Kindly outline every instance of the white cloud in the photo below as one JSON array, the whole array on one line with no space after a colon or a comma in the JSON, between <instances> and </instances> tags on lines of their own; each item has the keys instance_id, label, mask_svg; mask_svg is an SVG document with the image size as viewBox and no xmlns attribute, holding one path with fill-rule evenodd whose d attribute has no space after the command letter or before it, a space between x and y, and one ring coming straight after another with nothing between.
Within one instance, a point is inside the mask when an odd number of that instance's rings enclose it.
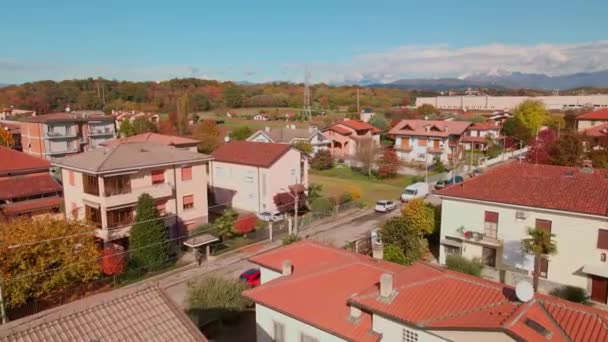
<instances>
[{"instance_id":1,"label":"white cloud","mask_svg":"<svg viewBox=\"0 0 608 342\"><path fill-rule=\"evenodd\" d=\"M453 48L447 45L430 45L426 46L416 45L403 46L382 52L355 55L347 65L319 64L311 67L315 79L326 82L361 81L368 80L387 82L402 78L456 77L476 73L499 73L503 71L531 73L543 73L549 75L561 75L587 71L595 71L608 69L608 40L571 44L558 44L516 45L496 44L459 48Z\"/></svg>"}]
</instances>

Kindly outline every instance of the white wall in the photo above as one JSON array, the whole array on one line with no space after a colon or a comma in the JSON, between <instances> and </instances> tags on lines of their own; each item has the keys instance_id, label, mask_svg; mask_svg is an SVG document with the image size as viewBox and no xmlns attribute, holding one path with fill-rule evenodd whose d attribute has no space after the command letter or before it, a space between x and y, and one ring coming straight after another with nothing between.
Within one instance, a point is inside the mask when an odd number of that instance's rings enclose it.
<instances>
[{"instance_id":1,"label":"white wall","mask_svg":"<svg viewBox=\"0 0 608 342\"><path fill-rule=\"evenodd\" d=\"M264 267L260 267L261 277L261 284L264 284L268 282L278 278L282 276L282 274L280 273Z\"/></svg>"},{"instance_id":2,"label":"white wall","mask_svg":"<svg viewBox=\"0 0 608 342\"><path fill-rule=\"evenodd\" d=\"M382 334L381 342L405 341L403 338L403 332L404 328L418 334L418 342L442 342L446 340L436 336L427 332L411 327L407 327L402 324L373 313L372 326L373 331Z\"/></svg>"},{"instance_id":3,"label":"white wall","mask_svg":"<svg viewBox=\"0 0 608 342\"><path fill-rule=\"evenodd\" d=\"M333 335L273 310L260 304L256 304L257 342L272 342L274 337L274 321L284 324L285 330L285 341L290 342L298 342L302 333L315 338L320 342L345 342L347 341L334 335Z\"/></svg>"},{"instance_id":4,"label":"white wall","mask_svg":"<svg viewBox=\"0 0 608 342\"><path fill-rule=\"evenodd\" d=\"M449 148L447 138L410 136L409 137L403 136L397 136L396 139L395 145L397 149L397 154L399 158L405 161L411 162L415 161L424 162L426 153L428 148L433 148L434 144L434 140L441 140L440 144L443 144L443 152L440 154L433 154L429 153L426 156L426 160L427 164L432 164L436 156L439 156L441 161L445 163L449 162L448 158ZM409 146L413 149L409 152L405 151L400 151L399 148L407 137L409 140ZM419 144L420 138L427 138L427 146L420 146Z\"/></svg>"},{"instance_id":5,"label":"white wall","mask_svg":"<svg viewBox=\"0 0 608 342\"><path fill-rule=\"evenodd\" d=\"M485 210L499 212L499 219L497 233L498 239L503 241L503 253L502 262L523 269L532 270L531 258L526 258L521 251L521 240L527 237L527 229L535 226L535 219L543 219L552 221L552 232L555 236L558 253L549 258L548 280L555 282L589 289L587 276L579 271L586 264L600 264L600 254L608 251L596 249L599 228L608 229L608 218L571 214L547 210L487 203L458 200L443 198L442 207L441 240L448 236L459 237L457 230L460 226L464 226L465 230L483 232ZM481 257L480 250L468 250L470 244L466 244L468 249L462 253L468 256L479 253L476 257ZM528 215L526 219L517 219L515 213L519 210L525 211ZM440 250L440 263L445 264L445 252L443 246Z\"/></svg>"},{"instance_id":6,"label":"white wall","mask_svg":"<svg viewBox=\"0 0 608 342\"><path fill-rule=\"evenodd\" d=\"M560 109L577 108L589 105L593 105L597 108L604 108L608 107L608 95L585 95L581 96L541 96L537 97L519 96L449 96L427 97L418 97L416 100L416 107L420 107L424 104L430 104L441 109L458 109L462 108L471 109L496 110L513 109L522 102L529 99L542 101L548 109Z\"/></svg>"}]
</instances>

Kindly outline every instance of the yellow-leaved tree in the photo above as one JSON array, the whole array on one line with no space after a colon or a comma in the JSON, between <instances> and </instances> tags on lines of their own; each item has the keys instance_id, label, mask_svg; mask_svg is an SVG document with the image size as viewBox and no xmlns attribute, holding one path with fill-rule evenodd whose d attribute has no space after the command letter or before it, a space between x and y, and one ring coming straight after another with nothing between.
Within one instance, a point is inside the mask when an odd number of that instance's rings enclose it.
<instances>
[{"instance_id":1,"label":"yellow-leaved tree","mask_svg":"<svg viewBox=\"0 0 608 342\"><path fill-rule=\"evenodd\" d=\"M0 280L3 286L5 304L8 308L17 307L24 304L31 299L51 298L54 292L87 282L96 278L100 275L99 258L101 254L94 237L94 227L83 222L59 220L51 218L33 219L25 217L21 218L0 220Z\"/></svg>"}]
</instances>

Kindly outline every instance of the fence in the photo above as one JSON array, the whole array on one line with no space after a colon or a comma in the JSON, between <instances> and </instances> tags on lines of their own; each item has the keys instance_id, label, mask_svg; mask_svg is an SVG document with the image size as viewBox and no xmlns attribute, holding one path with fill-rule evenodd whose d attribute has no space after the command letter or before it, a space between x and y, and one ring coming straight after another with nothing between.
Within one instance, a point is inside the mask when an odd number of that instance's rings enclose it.
<instances>
[{"instance_id":1,"label":"fence","mask_svg":"<svg viewBox=\"0 0 608 342\"><path fill-rule=\"evenodd\" d=\"M519 156L528 152L529 147L523 147L525 148L504 153L494 158L485 160L480 166L485 167L486 167L497 164L503 162L508 159L511 158Z\"/></svg>"}]
</instances>

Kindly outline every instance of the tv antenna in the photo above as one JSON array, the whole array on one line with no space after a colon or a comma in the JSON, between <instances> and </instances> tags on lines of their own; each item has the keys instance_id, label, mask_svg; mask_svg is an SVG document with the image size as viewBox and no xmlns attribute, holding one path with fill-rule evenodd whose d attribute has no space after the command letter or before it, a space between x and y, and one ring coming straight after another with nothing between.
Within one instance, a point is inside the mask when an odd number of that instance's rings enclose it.
<instances>
[{"instance_id":1,"label":"tv antenna","mask_svg":"<svg viewBox=\"0 0 608 342\"><path fill-rule=\"evenodd\" d=\"M311 111L311 106L310 85L310 73L308 69L308 66L305 67L304 80L304 115L307 119L309 122L311 119L312 114Z\"/></svg>"}]
</instances>

